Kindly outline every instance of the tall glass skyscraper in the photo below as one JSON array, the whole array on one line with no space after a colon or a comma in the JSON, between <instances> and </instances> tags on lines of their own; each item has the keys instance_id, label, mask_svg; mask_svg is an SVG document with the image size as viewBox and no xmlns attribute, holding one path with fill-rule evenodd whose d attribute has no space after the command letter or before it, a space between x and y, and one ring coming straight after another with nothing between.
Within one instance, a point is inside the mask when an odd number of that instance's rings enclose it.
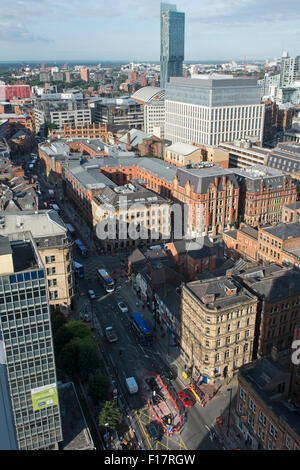
<instances>
[{"instance_id":1,"label":"tall glass skyscraper","mask_svg":"<svg viewBox=\"0 0 300 470\"><path fill-rule=\"evenodd\" d=\"M185 13L177 12L176 5L164 3L161 3L161 42L160 65L160 84L161 88L165 88L166 83L169 81L170 77L178 77L182 76L183 69L184 53L185 20Z\"/></svg>"}]
</instances>

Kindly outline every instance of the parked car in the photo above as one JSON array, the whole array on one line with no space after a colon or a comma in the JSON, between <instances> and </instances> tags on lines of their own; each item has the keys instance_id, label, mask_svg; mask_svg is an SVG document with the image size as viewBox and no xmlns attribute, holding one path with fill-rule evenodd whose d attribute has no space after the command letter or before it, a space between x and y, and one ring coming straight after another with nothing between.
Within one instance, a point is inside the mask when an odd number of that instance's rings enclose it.
<instances>
[{"instance_id":1,"label":"parked car","mask_svg":"<svg viewBox=\"0 0 300 470\"><path fill-rule=\"evenodd\" d=\"M186 408L191 408L195 403L195 398L188 389L181 390L183 391L178 392L178 396L180 400Z\"/></svg>"},{"instance_id":2,"label":"parked car","mask_svg":"<svg viewBox=\"0 0 300 470\"><path fill-rule=\"evenodd\" d=\"M88 293L89 298L92 300L96 299L96 295L94 291L95 290L89 290Z\"/></svg>"},{"instance_id":3,"label":"parked car","mask_svg":"<svg viewBox=\"0 0 300 470\"><path fill-rule=\"evenodd\" d=\"M118 303L118 306L120 310L122 313L126 313L128 312L128 308L126 304L122 301Z\"/></svg>"},{"instance_id":4,"label":"parked car","mask_svg":"<svg viewBox=\"0 0 300 470\"><path fill-rule=\"evenodd\" d=\"M162 425L157 421L153 421L146 425L146 429L148 433L151 440L157 440L161 439L164 433L164 431Z\"/></svg>"}]
</instances>

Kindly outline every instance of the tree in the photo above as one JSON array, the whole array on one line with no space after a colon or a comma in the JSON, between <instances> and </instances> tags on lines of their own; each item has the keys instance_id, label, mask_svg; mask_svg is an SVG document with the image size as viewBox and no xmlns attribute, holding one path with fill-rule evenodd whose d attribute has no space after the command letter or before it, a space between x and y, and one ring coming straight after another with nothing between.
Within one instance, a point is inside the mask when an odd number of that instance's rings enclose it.
<instances>
[{"instance_id":1,"label":"tree","mask_svg":"<svg viewBox=\"0 0 300 470\"><path fill-rule=\"evenodd\" d=\"M93 376L89 379L88 388L88 392L91 397L95 403L97 403L102 400L106 398L108 393L110 383L108 377L102 374L98 374L94 376Z\"/></svg>"},{"instance_id":2,"label":"tree","mask_svg":"<svg viewBox=\"0 0 300 470\"><path fill-rule=\"evenodd\" d=\"M60 310L56 309L51 314L51 321L53 336L57 332L60 327L66 323L66 320L63 314Z\"/></svg>"},{"instance_id":3,"label":"tree","mask_svg":"<svg viewBox=\"0 0 300 470\"><path fill-rule=\"evenodd\" d=\"M72 320L66 324L66 328L70 331L74 339L75 338L81 338L92 337L92 332L90 328L87 324L80 320Z\"/></svg>"},{"instance_id":4,"label":"tree","mask_svg":"<svg viewBox=\"0 0 300 470\"><path fill-rule=\"evenodd\" d=\"M99 356L97 344L90 338L84 338L79 341L78 358L78 369L84 378L87 378L88 374L94 371L98 368L99 364Z\"/></svg>"},{"instance_id":5,"label":"tree","mask_svg":"<svg viewBox=\"0 0 300 470\"><path fill-rule=\"evenodd\" d=\"M107 425L114 430L117 426L122 420L122 413L115 401L106 401L103 406L99 414L98 419L100 426L104 426Z\"/></svg>"},{"instance_id":6,"label":"tree","mask_svg":"<svg viewBox=\"0 0 300 470\"><path fill-rule=\"evenodd\" d=\"M78 372L78 353L80 345L80 338L74 338L65 345L61 350L58 356L57 362L58 368L62 369L66 374L72 375Z\"/></svg>"},{"instance_id":7,"label":"tree","mask_svg":"<svg viewBox=\"0 0 300 470\"><path fill-rule=\"evenodd\" d=\"M67 325L62 325L53 335L53 339L56 356L60 355L61 350L67 343L73 339L73 336L71 332L66 326Z\"/></svg>"}]
</instances>

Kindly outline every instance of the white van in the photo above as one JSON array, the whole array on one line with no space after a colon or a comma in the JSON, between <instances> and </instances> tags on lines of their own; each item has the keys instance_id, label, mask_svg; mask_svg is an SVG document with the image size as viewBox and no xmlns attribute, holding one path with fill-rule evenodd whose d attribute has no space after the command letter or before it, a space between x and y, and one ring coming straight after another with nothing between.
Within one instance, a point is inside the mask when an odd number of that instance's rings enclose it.
<instances>
[{"instance_id":1,"label":"white van","mask_svg":"<svg viewBox=\"0 0 300 470\"><path fill-rule=\"evenodd\" d=\"M130 378L126 378L126 386L130 394L133 394L138 392L138 386L134 377L128 377Z\"/></svg>"}]
</instances>

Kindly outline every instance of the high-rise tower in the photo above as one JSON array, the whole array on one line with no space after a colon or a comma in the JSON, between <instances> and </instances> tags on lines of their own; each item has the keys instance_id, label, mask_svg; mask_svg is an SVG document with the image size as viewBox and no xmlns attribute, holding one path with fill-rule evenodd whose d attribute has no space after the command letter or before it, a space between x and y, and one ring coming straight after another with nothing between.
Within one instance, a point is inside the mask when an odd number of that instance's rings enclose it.
<instances>
[{"instance_id":1,"label":"high-rise tower","mask_svg":"<svg viewBox=\"0 0 300 470\"><path fill-rule=\"evenodd\" d=\"M165 88L166 83L169 81L170 77L178 77L182 76L183 69L184 53L185 20L185 13L177 12L176 5L164 3L161 3L161 11L160 15L161 21L161 42L160 65L160 84L161 88Z\"/></svg>"},{"instance_id":2,"label":"high-rise tower","mask_svg":"<svg viewBox=\"0 0 300 470\"><path fill-rule=\"evenodd\" d=\"M7 237L0 236L0 449L4 450L50 450L58 449L58 445L62 440L62 433L60 413L57 391L57 383L45 268L35 243L30 232L15 233ZM3 216L0 221L1 227L6 224Z\"/></svg>"}]
</instances>

